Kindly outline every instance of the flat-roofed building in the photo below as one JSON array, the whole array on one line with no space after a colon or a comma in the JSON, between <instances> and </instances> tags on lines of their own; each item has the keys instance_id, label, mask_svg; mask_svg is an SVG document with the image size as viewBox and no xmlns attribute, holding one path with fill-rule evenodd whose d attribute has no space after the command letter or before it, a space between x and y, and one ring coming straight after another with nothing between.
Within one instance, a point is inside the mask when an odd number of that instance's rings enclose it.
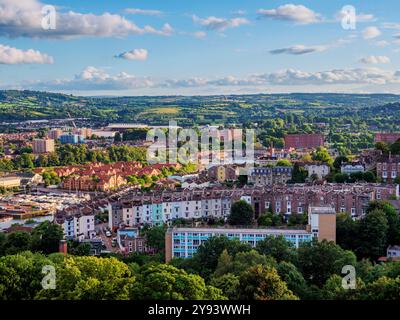
<instances>
[{"instance_id":1,"label":"flat-roofed building","mask_svg":"<svg viewBox=\"0 0 400 320\"><path fill-rule=\"evenodd\" d=\"M167 230L165 237L166 263L170 261L174 258L190 258L196 253L199 246L213 236L225 236L231 240L236 239L242 242L247 243L253 247L256 247L257 243L267 237L274 236L282 236L293 245L296 249L304 242L309 242L316 238L320 241L325 240L336 242L336 213L334 208L330 207L309 207L309 225L304 229L289 229L257 228L245 228L219 227L213 228L209 227L205 228L196 228L186 227L182 228L174 227Z\"/></svg>"},{"instance_id":2,"label":"flat-roofed building","mask_svg":"<svg viewBox=\"0 0 400 320\"><path fill-rule=\"evenodd\" d=\"M284 136L285 144L285 148L304 149L310 149L319 147L324 145L324 136L321 134L287 134Z\"/></svg>"},{"instance_id":3,"label":"flat-roofed building","mask_svg":"<svg viewBox=\"0 0 400 320\"><path fill-rule=\"evenodd\" d=\"M53 129L49 131L47 135L48 137L49 138L55 140L59 139L59 138L63 133L64 132L60 129L56 128L57 129Z\"/></svg>"},{"instance_id":4,"label":"flat-roofed building","mask_svg":"<svg viewBox=\"0 0 400 320\"><path fill-rule=\"evenodd\" d=\"M6 188L6 189L10 188L19 187L21 184L21 178L17 176L3 176L5 177L0 177L0 187Z\"/></svg>"},{"instance_id":5,"label":"flat-roofed building","mask_svg":"<svg viewBox=\"0 0 400 320\"><path fill-rule=\"evenodd\" d=\"M257 186L266 186L276 184L284 184L292 178L293 167L289 166L278 166L274 167L255 167L249 170L248 182L253 184Z\"/></svg>"},{"instance_id":6,"label":"flat-roofed building","mask_svg":"<svg viewBox=\"0 0 400 320\"><path fill-rule=\"evenodd\" d=\"M52 139L34 139L33 142L32 147L34 155L35 154L41 154L45 153L54 152L55 148L54 140Z\"/></svg>"}]
</instances>

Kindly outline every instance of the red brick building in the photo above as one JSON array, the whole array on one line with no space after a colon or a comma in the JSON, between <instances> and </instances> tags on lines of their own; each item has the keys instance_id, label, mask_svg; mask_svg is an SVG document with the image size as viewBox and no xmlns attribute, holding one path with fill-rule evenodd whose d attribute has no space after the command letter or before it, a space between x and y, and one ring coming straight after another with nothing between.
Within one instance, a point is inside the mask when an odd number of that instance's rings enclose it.
<instances>
[{"instance_id":1,"label":"red brick building","mask_svg":"<svg viewBox=\"0 0 400 320\"><path fill-rule=\"evenodd\" d=\"M388 144L391 144L395 142L399 139L400 139L400 133L376 133L375 138L375 143L380 142L384 142Z\"/></svg>"},{"instance_id":2,"label":"red brick building","mask_svg":"<svg viewBox=\"0 0 400 320\"><path fill-rule=\"evenodd\" d=\"M325 145L324 144L324 138L322 134L288 134L284 136L285 144L285 148L306 149L316 148L316 147Z\"/></svg>"},{"instance_id":3,"label":"red brick building","mask_svg":"<svg viewBox=\"0 0 400 320\"><path fill-rule=\"evenodd\" d=\"M393 183L395 179L399 176L400 176L400 156L396 155L390 155L386 157L383 157L378 161L376 165L377 177L381 179L384 182Z\"/></svg>"}]
</instances>

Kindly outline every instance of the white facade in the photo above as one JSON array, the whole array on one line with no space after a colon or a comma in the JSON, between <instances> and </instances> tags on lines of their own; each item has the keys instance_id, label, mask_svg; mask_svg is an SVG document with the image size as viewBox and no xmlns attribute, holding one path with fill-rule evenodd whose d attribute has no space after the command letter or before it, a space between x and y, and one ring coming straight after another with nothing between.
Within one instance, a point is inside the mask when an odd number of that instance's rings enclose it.
<instances>
[{"instance_id":1,"label":"white facade","mask_svg":"<svg viewBox=\"0 0 400 320\"><path fill-rule=\"evenodd\" d=\"M346 164L341 166L341 173L348 174L350 175L352 173L364 172L365 170L364 166L360 164L358 165Z\"/></svg>"},{"instance_id":2,"label":"white facade","mask_svg":"<svg viewBox=\"0 0 400 320\"><path fill-rule=\"evenodd\" d=\"M310 177L313 175L317 175L318 179L321 179L328 175L330 170L328 165L322 164L308 164L303 167L308 171L308 177Z\"/></svg>"}]
</instances>

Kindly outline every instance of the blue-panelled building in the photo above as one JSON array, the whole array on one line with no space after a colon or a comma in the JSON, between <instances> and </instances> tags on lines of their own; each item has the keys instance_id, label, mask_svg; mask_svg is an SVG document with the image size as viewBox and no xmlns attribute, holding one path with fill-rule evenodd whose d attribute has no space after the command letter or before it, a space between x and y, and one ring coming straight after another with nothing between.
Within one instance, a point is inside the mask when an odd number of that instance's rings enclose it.
<instances>
[{"instance_id":1,"label":"blue-panelled building","mask_svg":"<svg viewBox=\"0 0 400 320\"><path fill-rule=\"evenodd\" d=\"M82 135L72 134L64 134L59 137L61 144L75 144L84 143L84 138Z\"/></svg>"},{"instance_id":2,"label":"blue-panelled building","mask_svg":"<svg viewBox=\"0 0 400 320\"><path fill-rule=\"evenodd\" d=\"M166 235L166 257L167 261L173 258L191 258L200 245L211 237L224 235L230 239L237 239L242 242L249 243L252 247L256 246L257 242L264 239L268 236L282 236L287 240L292 243L294 247L298 248L302 242L311 241L314 237L313 233L305 230L281 229L263 229L211 228L170 228Z\"/></svg>"}]
</instances>

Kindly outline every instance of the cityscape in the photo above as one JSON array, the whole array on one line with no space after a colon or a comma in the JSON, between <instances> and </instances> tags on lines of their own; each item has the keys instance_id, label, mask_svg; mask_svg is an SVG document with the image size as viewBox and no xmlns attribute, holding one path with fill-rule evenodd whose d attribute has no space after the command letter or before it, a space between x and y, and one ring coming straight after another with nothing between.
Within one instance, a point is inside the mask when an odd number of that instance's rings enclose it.
<instances>
[{"instance_id":1,"label":"cityscape","mask_svg":"<svg viewBox=\"0 0 400 320\"><path fill-rule=\"evenodd\" d=\"M170 301L171 305L135 305L150 318L184 317L185 310L171 301L186 300L209 301L200 308L201 314L250 315L251 303L281 300L310 301L400 300L400 37L399 4L394 1L355 1L350 5L312 1L296 4L279 1L187 1L79 1L0 0L0 301L45 300L89 300Z\"/></svg>"}]
</instances>

